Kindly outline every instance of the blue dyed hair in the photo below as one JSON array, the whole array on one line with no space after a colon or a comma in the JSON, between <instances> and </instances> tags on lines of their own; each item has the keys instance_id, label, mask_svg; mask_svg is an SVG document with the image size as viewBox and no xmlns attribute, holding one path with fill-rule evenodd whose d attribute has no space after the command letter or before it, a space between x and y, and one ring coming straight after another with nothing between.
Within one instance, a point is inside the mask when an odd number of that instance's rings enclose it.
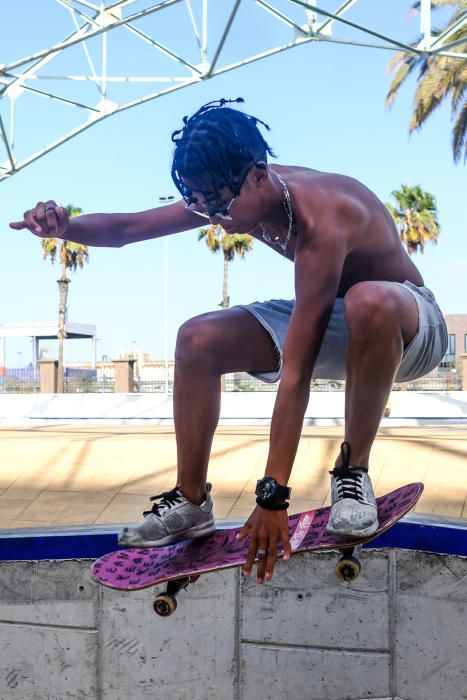
<instances>
[{"instance_id":1,"label":"blue dyed hair","mask_svg":"<svg viewBox=\"0 0 467 700\"><path fill-rule=\"evenodd\" d=\"M246 173L249 167L256 163L267 163L267 154L274 156L273 151L263 137L258 127L258 122L269 131L269 126L257 118L235 109L225 106L226 104L243 102L242 97L235 100L222 99L205 104L192 116L183 118L184 127L172 133L172 140L175 144L171 174L175 185L184 198L193 201L192 192L184 180L189 180L196 185L196 190L201 192L215 205L221 203L220 190L227 187L234 196L238 195Z\"/></svg>"}]
</instances>

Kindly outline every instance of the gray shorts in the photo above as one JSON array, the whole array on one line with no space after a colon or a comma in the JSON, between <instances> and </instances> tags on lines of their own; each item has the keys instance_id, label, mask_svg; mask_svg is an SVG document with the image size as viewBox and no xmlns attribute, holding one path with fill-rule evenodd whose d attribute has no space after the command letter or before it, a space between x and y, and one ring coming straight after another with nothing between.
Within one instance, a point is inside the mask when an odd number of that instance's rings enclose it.
<instances>
[{"instance_id":1,"label":"gray shorts","mask_svg":"<svg viewBox=\"0 0 467 700\"><path fill-rule=\"evenodd\" d=\"M436 367L441 361L447 350L448 342L448 335L445 321L432 293L427 287L419 287L406 280L403 285L411 292L417 304L419 316L419 327L416 335L405 349L395 381L399 382L410 381L425 375ZM346 379L347 329L344 313L344 298L337 298L333 310L318 356L313 373L313 379ZM236 307L245 309L255 316L271 336L278 354L278 371L269 373L250 373L254 376L266 382L274 382L280 380L283 358L283 347L295 300L271 300L266 302L255 302L249 305L240 305Z\"/></svg>"}]
</instances>

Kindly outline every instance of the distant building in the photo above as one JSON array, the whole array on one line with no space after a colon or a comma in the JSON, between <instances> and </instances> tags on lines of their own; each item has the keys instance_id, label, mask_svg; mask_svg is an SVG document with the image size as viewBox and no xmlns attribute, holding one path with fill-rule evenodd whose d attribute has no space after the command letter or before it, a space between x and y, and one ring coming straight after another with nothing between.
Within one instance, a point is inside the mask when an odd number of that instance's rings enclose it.
<instances>
[{"instance_id":1,"label":"distant building","mask_svg":"<svg viewBox=\"0 0 467 700\"><path fill-rule=\"evenodd\" d=\"M448 314L444 316L449 334L449 342L447 351L442 361L441 366L455 366L460 372L461 368L461 363L460 356L467 352L467 314Z\"/></svg>"}]
</instances>

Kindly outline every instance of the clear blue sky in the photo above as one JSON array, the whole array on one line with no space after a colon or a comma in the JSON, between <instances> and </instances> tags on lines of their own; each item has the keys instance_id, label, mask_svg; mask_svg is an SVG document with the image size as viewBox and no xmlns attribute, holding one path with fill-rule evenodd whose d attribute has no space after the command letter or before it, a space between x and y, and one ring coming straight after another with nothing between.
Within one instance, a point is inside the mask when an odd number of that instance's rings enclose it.
<instances>
[{"instance_id":1,"label":"clear blue sky","mask_svg":"<svg viewBox=\"0 0 467 700\"><path fill-rule=\"evenodd\" d=\"M156 206L159 195L176 193L170 177L171 132L181 126L181 119L207 101L221 97L245 97L244 109L270 124L268 138L281 162L348 174L367 184L384 202L400 184L419 185L436 196L442 229L438 247L427 246L425 255L415 257L427 284L433 288L445 313L467 313L467 262L466 167L452 163L450 144L451 121L448 105L435 113L420 133L407 137L414 82L404 88L390 112L383 106L391 77L385 72L392 52L345 46L307 44L117 115L92 128L0 185L0 231L4 239L0 264L0 322L56 319L58 299L58 268L42 262L40 241L27 232L14 232L7 226L40 199L51 198L80 206L86 212L138 211ZM99 356L137 348L157 359L163 357L164 241L151 241L117 249L90 249L90 264L71 278L69 302L69 320L98 325ZM172 356L178 326L188 317L217 308L222 296L222 258L209 253L194 231L169 238L169 348ZM0 63L5 63L50 44L71 30L70 20L52 0L38 2L22 0L0 3ZM293 266L257 242L251 255L230 265L230 296L232 305L259 299L293 297ZM403 0L372 2L358 2L350 18L410 40L418 33L418 21L405 21L410 2ZM60 135L74 111L57 109L55 118L65 120L56 130L38 100L32 102L26 117L28 143L34 148L45 142L44 133ZM246 12L238 18L244 41L253 45L272 38L261 34ZM7 366L17 366L20 351L24 365L32 353L29 341L10 341L7 346ZM71 341L66 353L69 360L89 359L89 345L84 341ZM135 74L145 72L137 60L139 50L128 44L125 61L133 60ZM262 32L274 32L272 21Z\"/></svg>"}]
</instances>

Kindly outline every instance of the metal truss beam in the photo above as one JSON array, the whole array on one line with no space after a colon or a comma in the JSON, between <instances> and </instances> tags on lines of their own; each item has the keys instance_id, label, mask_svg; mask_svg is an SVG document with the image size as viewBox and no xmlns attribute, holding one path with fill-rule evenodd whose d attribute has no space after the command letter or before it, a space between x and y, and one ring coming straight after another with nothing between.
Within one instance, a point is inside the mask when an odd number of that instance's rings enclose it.
<instances>
[{"instance_id":1,"label":"metal truss beam","mask_svg":"<svg viewBox=\"0 0 467 700\"><path fill-rule=\"evenodd\" d=\"M304 0L214 0L138 0L138 11L132 11L137 0L119 0L112 2L101 0L52 0L60 27L69 22L74 29L47 48L0 65L0 181L8 178L94 125L115 114L224 73L307 43L325 42L426 55L430 53L466 59L467 53L452 50L466 42L450 41L450 37L467 23L467 13L444 33L432 36L431 0L421 0L420 13L421 42L417 45L412 45L351 19L348 14L361 0L336 0L336 7L332 12ZM153 74L135 75L129 66L131 62L122 59L121 43L127 35L153 53L153 66L161 61L161 69ZM56 137L50 140L35 127L36 148L24 145L31 142L31 121L27 142L23 133L25 119L16 118L31 111L31 100L38 100L38 107L49 115L48 122L56 125ZM258 27L257 52L243 49L239 15L249 13ZM66 131L63 125L63 108L73 109L73 127ZM128 86L141 89L139 96L129 99ZM56 70L46 72L46 67L54 61ZM97 102L93 101L90 89L97 91ZM81 63L83 55L87 70L83 71ZM172 64L180 74L169 69ZM275 24L272 32L271 19Z\"/></svg>"}]
</instances>

